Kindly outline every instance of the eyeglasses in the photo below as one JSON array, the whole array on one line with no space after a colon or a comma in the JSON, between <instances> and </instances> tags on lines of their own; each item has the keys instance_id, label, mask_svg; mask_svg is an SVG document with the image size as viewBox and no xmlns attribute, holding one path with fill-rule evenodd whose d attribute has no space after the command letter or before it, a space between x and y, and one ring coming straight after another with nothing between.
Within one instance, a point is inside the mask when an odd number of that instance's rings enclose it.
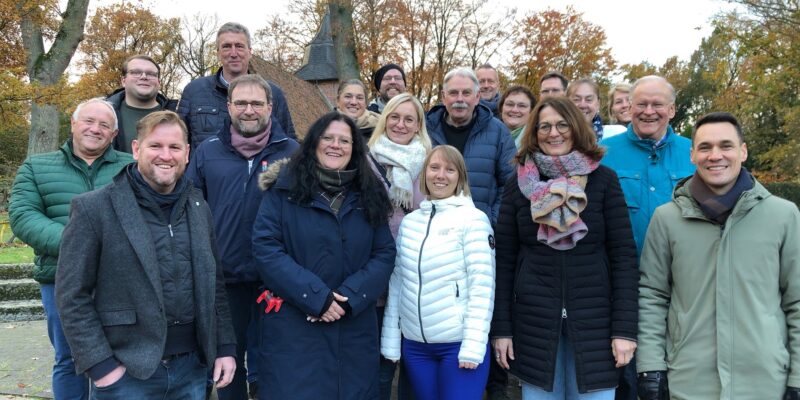
<instances>
[{"instance_id":1,"label":"eyeglasses","mask_svg":"<svg viewBox=\"0 0 800 400\"><path fill-rule=\"evenodd\" d=\"M402 75L396 75L398 76L390 75L392 76L386 75L382 78L382 81L390 81L403 82L404 79L403 79Z\"/></svg>"},{"instance_id":2,"label":"eyeglasses","mask_svg":"<svg viewBox=\"0 0 800 400\"><path fill-rule=\"evenodd\" d=\"M331 145L336 141L338 141L339 146L344 147L348 147L352 145L352 140L347 138L338 138L333 136L327 135L321 137L321 141L327 145Z\"/></svg>"},{"instance_id":3,"label":"eyeglasses","mask_svg":"<svg viewBox=\"0 0 800 400\"><path fill-rule=\"evenodd\" d=\"M654 111L658 112L662 112L666 110L669 106L671 103L670 104L658 103L636 103L634 106L635 109L639 111L643 111L647 110L648 107L652 108Z\"/></svg>"},{"instance_id":4,"label":"eyeglasses","mask_svg":"<svg viewBox=\"0 0 800 400\"><path fill-rule=\"evenodd\" d=\"M127 73L128 76L149 79L157 79L158 77L158 72L156 71L151 71L139 70L135 69L133 70L129 70Z\"/></svg>"},{"instance_id":5,"label":"eyeglasses","mask_svg":"<svg viewBox=\"0 0 800 400\"><path fill-rule=\"evenodd\" d=\"M232 103L234 107L237 111L245 111L249 105L254 111L259 112L265 109L268 103L261 101L249 101L239 100Z\"/></svg>"},{"instance_id":6,"label":"eyeglasses","mask_svg":"<svg viewBox=\"0 0 800 400\"><path fill-rule=\"evenodd\" d=\"M504 110L505 109L511 109L516 108L523 109L528 109L532 106L529 103L521 102L506 101L503 105Z\"/></svg>"},{"instance_id":7,"label":"eyeglasses","mask_svg":"<svg viewBox=\"0 0 800 400\"><path fill-rule=\"evenodd\" d=\"M566 122L562 121L556 124L555 126L558 133L565 134L570 130L570 126ZM542 123L537 126L538 133L547 134L551 132L553 125L549 123Z\"/></svg>"}]
</instances>

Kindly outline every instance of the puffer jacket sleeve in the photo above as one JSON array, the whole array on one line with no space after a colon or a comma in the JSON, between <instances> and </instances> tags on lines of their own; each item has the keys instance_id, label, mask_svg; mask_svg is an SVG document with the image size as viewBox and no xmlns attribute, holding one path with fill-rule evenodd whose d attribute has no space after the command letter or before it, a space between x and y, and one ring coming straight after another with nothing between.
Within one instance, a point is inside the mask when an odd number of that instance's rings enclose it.
<instances>
[{"instance_id":1,"label":"puffer jacket sleeve","mask_svg":"<svg viewBox=\"0 0 800 400\"><path fill-rule=\"evenodd\" d=\"M485 214L476 209L471 209L473 216L466 222L462 240L464 261L467 273L468 297L464 323L463 337L458 357L460 362L469 362L479 364L483 362L486 351L494 304L495 274L495 254L493 246L494 240L491 225Z\"/></svg>"},{"instance_id":2,"label":"puffer jacket sleeve","mask_svg":"<svg viewBox=\"0 0 800 400\"><path fill-rule=\"evenodd\" d=\"M293 122L284 93L276 84L270 84L273 98L273 104L278 105L273 111L273 117L279 122L287 136L296 140L296 134Z\"/></svg>"},{"instance_id":3,"label":"puffer jacket sleeve","mask_svg":"<svg viewBox=\"0 0 800 400\"><path fill-rule=\"evenodd\" d=\"M496 228L496 278L495 305L493 314L491 335L493 338L512 337L512 314L511 309L514 292L514 281L519 247L515 200L521 196L516 180L516 173L512 175L506 182Z\"/></svg>"},{"instance_id":4,"label":"puffer jacket sleeve","mask_svg":"<svg viewBox=\"0 0 800 400\"><path fill-rule=\"evenodd\" d=\"M800 249L798 245L800 241L800 214L795 206L789 206L793 207L785 221L785 233L784 240L780 248L780 271L779 282L781 293L781 305L786 317L788 332L788 344L790 356L790 370L786 386L795 387L800 387L800 339Z\"/></svg>"},{"instance_id":5,"label":"puffer jacket sleeve","mask_svg":"<svg viewBox=\"0 0 800 400\"><path fill-rule=\"evenodd\" d=\"M263 281L268 288L277 292L286 301L297 307L307 315L318 316L322 313L331 290L318 276L300 265L287 253L283 235L283 223L293 223L293 221L283 221L284 210L282 198L283 194L275 188L265 191L253 228L253 255L257 264L257 269Z\"/></svg>"},{"instance_id":6,"label":"puffer jacket sleeve","mask_svg":"<svg viewBox=\"0 0 800 400\"><path fill-rule=\"evenodd\" d=\"M514 175L514 167L512 164L512 160L516 152L516 147L507 128L501 124L501 128L500 137L501 135L500 143L497 150L496 163L495 167L496 175L496 187L497 193L495 202L492 206L492 224L495 225L498 219L499 211L502 200L502 196L506 182Z\"/></svg>"},{"instance_id":7,"label":"puffer jacket sleeve","mask_svg":"<svg viewBox=\"0 0 800 400\"><path fill-rule=\"evenodd\" d=\"M388 223L385 223L374 229L370 259L365 266L346 278L336 290L336 292L347 297L353 315L357 315L366 310L371 310L378 298L386 292L387 284L393 271L396 252L395 242L389 229Z\"/></svg>"},{"instance_id":8,"label":"puffer jacket sleeve","mask_svg":"<svg viewBox=\"0 0 800 400\"><path fill-rule=\"evenodd\" d=\"M27 159L19 169L14 181L10 198L9 217L11 229L18 238L33 248L39 255L58 256L61 239L64 228L63 224L52 219L46 214L45 205L39 191L31 162Z\"/></svg>"},{"instance_id":9,"label":"puffer jacket sleeve","mask_svg":"<svg viewBox=\"0 0 800 400\"><path fill-rule=\"evenodd\" d=\"M667 328L666 324L671 292L671 270L672 258L669 244L671 239L669 234L668 223L665 219L663 205L661 209L657 209L652 219L647 233L640 265L639 298L640 319L638 326L638 343L636 351L637 367L637 372L656 371L662 371L667 370L666 357L666 336Z\"/></svg>"},{"instance_id":10,"label":"puffer jacket sleeve","mask_svg":"<svg viewBox=\"0 0 800 400\"><path fill-rule=\"evenodd\" d=\"M605 246L609 264L613 303L611 319L611 333L613 338L621 338L636 341L638 330L638 285L637 254L627 207L619 181L612 169L601 167L608 172L604 198L605 236Z\"/></svg>"},{"instance_id":11,"label":"puffer jacket sleeve","mask_svg":"<svg viewBox=\"0 0 800 400\"><path fill-rule=\"evenodd\" d=\"M177 113L184 122L185 126L189 129L189 138L188 142L191 144L193 141L191 135L192 133L189 127L191 126L190 119L190 113L192 108L192 104L191 99L194 95L193 84L190 82L184 89L177 107Z\"/></svg>"},{"instance_id":12,"label":"puffer jacket sleeve","mask_svg":"<svg viewBox=\"0 0 800 400\"><path fill-rule=\"evenodd\" d=\"M201 145L191 152L191 160L186 169L186 176L195 187L201 191L204 199L208 199L208 195L206 190L204 169L205 167L204 162L206 158L200 155L205 151L205 146Z\"/></svg>"},{"instance_id":13,"label":"puffer jacket sleeve","mask_svg":"<svg viewBox=\"0 0 800 400\"><path fill-rule=\"evenodd\" d=\"M402 228L398 234L396 241L398 249L395 263L395 267L390 279L388 295L382 323L381 340L381 353L385 358L396 362L401 358L401 340L400 317L400 298L402 290L403 268L401 264L400 250L400 245L402 238Z\"/></svg>"}]
</instances>

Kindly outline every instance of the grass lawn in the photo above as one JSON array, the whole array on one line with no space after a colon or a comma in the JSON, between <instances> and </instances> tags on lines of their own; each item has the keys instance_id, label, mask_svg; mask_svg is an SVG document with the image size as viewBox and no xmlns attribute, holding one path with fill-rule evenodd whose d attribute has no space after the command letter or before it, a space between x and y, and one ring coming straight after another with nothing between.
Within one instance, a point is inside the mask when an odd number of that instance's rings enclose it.
<instances>
[{"instance_id":1,"label":"grass lawn","mask_svg":"<svg viewBox=\"0 0 800 400\"><path fill-rule=\"evenodd\" d=\"M8 219L8 213L4 212L0 214L0 264L33 263L33 250L19 241L17 238L12 244L7 244L12 234L11 230L7 223Z\"/></svg>"}]
</instances>

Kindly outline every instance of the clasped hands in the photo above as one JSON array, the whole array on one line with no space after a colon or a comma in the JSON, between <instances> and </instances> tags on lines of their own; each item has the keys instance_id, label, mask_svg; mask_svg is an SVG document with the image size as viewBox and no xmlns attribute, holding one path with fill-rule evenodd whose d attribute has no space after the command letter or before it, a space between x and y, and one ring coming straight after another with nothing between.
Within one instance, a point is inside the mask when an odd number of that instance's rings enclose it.
<instances>
[{"instance_id":1,"label":"clasped hands","mask_svg":"<svg viewBox=\"0 0 800 400\"><path fill-rule=\"evenodd\" d=\"M312 322L316 322L321 321L330 323L340 319L345 316L346 310L338 303L343 303L348 301L348 297L343 296L333 291L334 301L330 305L326 311L319 317L308 315L307 317L307 321Z\"/></svg>"}]
</instances>

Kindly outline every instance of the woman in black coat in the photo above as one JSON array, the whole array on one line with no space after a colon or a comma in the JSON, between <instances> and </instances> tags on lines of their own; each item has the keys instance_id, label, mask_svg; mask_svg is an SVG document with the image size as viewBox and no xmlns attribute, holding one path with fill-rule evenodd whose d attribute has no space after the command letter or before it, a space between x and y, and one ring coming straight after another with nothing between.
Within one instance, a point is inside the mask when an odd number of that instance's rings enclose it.
<instances>
[{"instance_id":1,"label":"woman in black coat","mask_svg":"<svg viewBox=\"0 0 800 400\"><path fill-rule=\"evenodd\" d=\"M616 174L610 169L598 164L604 152L597 144L593 130L577 108L566 97L544 99L535 108L528 123L520 151L516 158L517 178L509 180L505 186L496 232L497 244L496 299L491 335L498 363L523 380L523 399L613 399L618 378L616 369L629 363L636 347L638 308L636 252L625 201Z\"/></svg>"}]
</instances>

